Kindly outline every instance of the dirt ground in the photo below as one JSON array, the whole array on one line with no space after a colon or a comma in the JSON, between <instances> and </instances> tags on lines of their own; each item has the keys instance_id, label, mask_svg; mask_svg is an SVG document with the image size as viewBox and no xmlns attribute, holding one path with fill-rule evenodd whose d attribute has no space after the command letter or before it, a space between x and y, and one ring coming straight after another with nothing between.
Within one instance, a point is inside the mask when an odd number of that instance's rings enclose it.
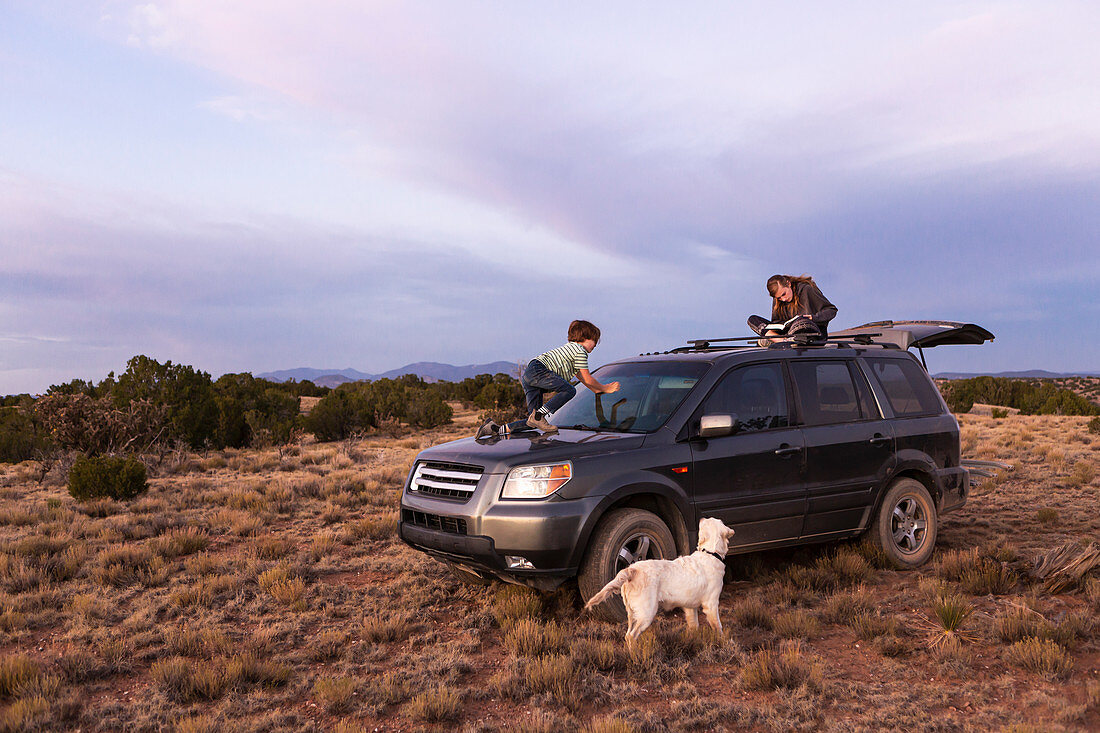
<instances>
[{"instance_id":1,"label":"dirt ground","mask_svg":"<svg viewBox=\"0 0 1100 733\"><path fill-rule=\"evenodd\" d=\"M471 433L477 414L459 410L454 425L432 431L272 450L169 455L153 470L149 491L134 501L76 503L54 473L39 484L32 463L0 468L0 730L528 730L532 731L797 730L1098 730L1100 722L1100 570L1053 591L1031 577L1038 559L1064 545L1072 557L1100 538L1097 468L1100 437L1087 433L1087 418L960 416L965 457L1008 462L1010 468L980 482L963 510L943 516L934 561L914 572L896 572L859 542L731 557L721 607L725 633L686 634L681 615L665 615L632 648L623 644L624 625L602 623L583 613L573 587L545 596L512 585L467 586L454 579L444 566L396 541L398 499L408 469L419 449Z\"/></svg>"}]
</instances>

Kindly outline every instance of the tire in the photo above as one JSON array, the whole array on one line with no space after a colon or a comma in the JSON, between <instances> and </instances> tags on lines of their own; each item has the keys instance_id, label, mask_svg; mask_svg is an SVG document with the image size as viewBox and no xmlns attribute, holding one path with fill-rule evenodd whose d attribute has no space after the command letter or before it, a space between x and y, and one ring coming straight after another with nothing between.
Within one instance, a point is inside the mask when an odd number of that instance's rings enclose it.
<instances>
[{"instance_id":1,"label":"tire","mask_svg":"<svg viewBox=\"0 0 1100 733\"><path fill-rule=\"evenodd\" d=\"M671 531L657 515L641 509L619 509L608 513L598 524L592 536L578 575L578 586L582 599L586 602L597 593L621 570L634 562L649 559L673 559L676 555L676 547ZM594 608L594 615L604 620L617 622L626 620L626 612L620 596L616 595Z\"/></svg>"},{"instance_id":2,"label":"tire","mask_svg":"<svg viewBox=\"0 0 1100 733\"><path fill-rule=\"evenodd\" d=\"M492 578L484 577L468 571L451 562L445 562L454 578L467 585L476 586L489 586L494 582Z\"/></svg>"},{"instance_id":3,"label":"tire","mask_svg":"<svg viewBox=\"0 0 1100 733\"><path fill-rule=\"evenodd\" d=\"M882 551L898 568L909 569L919 567L929 560L934 550L938 527L938 518L935 504L924 485L912 478L900 478L892 484L883 499L874 523L869 532L871 542Z\"/></svg>"}]
</instances>

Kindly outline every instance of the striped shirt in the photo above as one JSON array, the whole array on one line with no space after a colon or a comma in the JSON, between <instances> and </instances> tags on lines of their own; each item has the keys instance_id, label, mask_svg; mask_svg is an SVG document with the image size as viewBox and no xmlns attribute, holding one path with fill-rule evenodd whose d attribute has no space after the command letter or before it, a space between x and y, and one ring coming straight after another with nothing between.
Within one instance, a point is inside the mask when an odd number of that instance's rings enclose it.
<instances>
[{"instance_id":1,"label":"striped shirt","mask_svg":"<svg viewBox=\"0 0 1100 733\"><path fill-rule=\"evenodd\" d=\"M588 369L588 353L579 342L568 342L563 346L546 352L537 357L548 369L567 381L571 380L582 369Z\"/></svg>"}]
</instances>

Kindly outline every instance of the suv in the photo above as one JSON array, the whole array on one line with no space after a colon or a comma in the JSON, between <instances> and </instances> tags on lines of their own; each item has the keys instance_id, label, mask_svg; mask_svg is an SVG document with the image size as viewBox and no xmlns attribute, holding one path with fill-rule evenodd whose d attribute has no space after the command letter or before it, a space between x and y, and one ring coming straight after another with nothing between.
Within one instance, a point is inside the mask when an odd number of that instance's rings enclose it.
<instances>
[{"instance_id":1,"label":"suv","mask_svg":"<svg viewBox=\"0 0 1100 733\"><path fill-rule=\"evenodd\" d=\"M960 460L959 427L923 366L924 347L956 343L983 343L994 335L974 324L890 320L839 332L825 340L789 341L763 347L733 345L742 338L693 341L687 346L609 363L594 372L601 382L619 381L621 390L604 396L582 391L552 416L557 434L516 433L505 438L463 439L422 450L411 468L401 499L400 537L404 542L445 562L464 582L485 583L496 578L548 591L574 575L586 601L624 567L638 560L675 557L694 550L699 519L712 515L736 530L730 554L867 535L898 567L913 568L926 562L933 552L939 515L963 506L969 490L969 473ZM604 603L604 616L623 617L621 599ZM907 349L917 347L920 361Z\"/></svg>"}]
</instances>

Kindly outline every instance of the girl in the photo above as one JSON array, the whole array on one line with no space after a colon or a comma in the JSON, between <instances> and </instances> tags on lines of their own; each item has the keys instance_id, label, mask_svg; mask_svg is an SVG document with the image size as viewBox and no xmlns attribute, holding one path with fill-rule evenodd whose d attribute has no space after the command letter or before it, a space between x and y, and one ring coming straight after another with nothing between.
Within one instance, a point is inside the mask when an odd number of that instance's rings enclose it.
<instances>
[{"instance_id":1,"label":"girl","mask_svg":"<svg viewBox=\"0 0 1100 733\"><path fill-rule=\"evenodd\" d=\"M786 328L784 334L772 330L771 335L789 335L799 332L811 332L815 329L827 338L828 332L828 323L837 315L837 309L822 293L810 275L794 276L776 274L767 280L767 289L773 299L771 321L755 315L749 317L748 324L757 334L766 335L764 328L769 323L784 323L796 316L805 316Z\"/></svg>"}]
</instances>

